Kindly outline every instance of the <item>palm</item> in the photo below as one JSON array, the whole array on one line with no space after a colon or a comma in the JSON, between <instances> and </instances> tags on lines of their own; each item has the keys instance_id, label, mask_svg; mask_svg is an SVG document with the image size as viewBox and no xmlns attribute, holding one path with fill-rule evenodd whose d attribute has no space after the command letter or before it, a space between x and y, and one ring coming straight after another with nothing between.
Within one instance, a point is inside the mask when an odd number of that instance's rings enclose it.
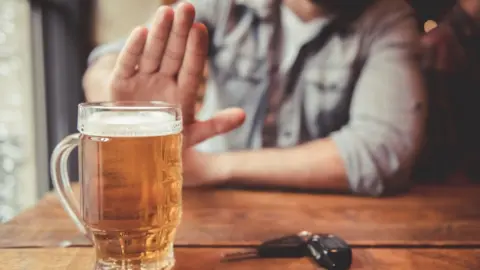
<instances>
[{"instance_id":1,"label":"palm","mask_svg":"<svg viewBox=\"0 0 480 270\"><path fill-rule=\"evenodd\" d=\"M193 22L195 15L194 7L190 4L183 4L174 12L171 8L166 6L159 8L150 30L140 26L132 32L125 46L119 56L111 79L110 86L113 100L161 101L181 105L184 125L185 146L188 147L221 133L229 131L239 126L245 117L241 110L225 110L213 118L204 122L195 120L195 104L198 90L203 74L208 47L208 35L206 27L202 24Z\"/></svg>"},{"instance_id":2,"label":"palm","mask_svg":"<svg viewBox=\"0 0 480 270\"><path fill-rule=\"evenodd\" d=\"M113 94L113 99L120 101L134 100L141 101L147 101L156 100L163 101L168 103L177 104L179 100L176 100L175 93L178 93L178 87L175 79L161 74L138 74L130 78L116 80L112 82ZM160 90L158 86L162 86Z\"/></svg>"}]
</instances>

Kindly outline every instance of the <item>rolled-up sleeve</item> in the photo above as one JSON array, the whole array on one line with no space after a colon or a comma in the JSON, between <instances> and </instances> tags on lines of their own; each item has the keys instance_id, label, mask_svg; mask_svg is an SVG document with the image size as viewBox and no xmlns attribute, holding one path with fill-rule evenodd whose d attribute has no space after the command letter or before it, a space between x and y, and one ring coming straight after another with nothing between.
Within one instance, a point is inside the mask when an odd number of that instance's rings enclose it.
<instances>
[{"instance_id":1,"label":"rolled-up sleeve","mask_svg":"<svg viewBox=\"0 0 480 270\"><path fill-rule=\"evenodd\" d=\"M225 11L229 11L231 0L190 0L186 1L178 1L174 4L172 4L173 8L174 8L183 2L188 2L192 4L195 8L196 12L196 16L195 21L204 23L208 28L213 29L220 17L220 16L224 15ZM88 64L90 64L101 56L108 54L115 53L119 53L122 49L126 41L126 37L112 42L99 45L92 51L88 57ZM146 24L147 27L150 27L151 23L150 19Z\"/></svg>"},{"instance_id":2,"label":"rolled-up sleeve","mask_svg":"<svg viewBox=\"0 0 480 270\"><path fill-rule=\"evenodd\" d=\"M377 196L398 192L409 187L412 168L423 143L424 126L427 102L423 80L416 55L419 36L416 29L416 22L413 16L402 16L377 33L371 44L368 58L358 79L351 102L350 113L350 119L347 125L330 136L336 144L344 163L352 191L358 194Z\"/></svg>"}]
</instances>

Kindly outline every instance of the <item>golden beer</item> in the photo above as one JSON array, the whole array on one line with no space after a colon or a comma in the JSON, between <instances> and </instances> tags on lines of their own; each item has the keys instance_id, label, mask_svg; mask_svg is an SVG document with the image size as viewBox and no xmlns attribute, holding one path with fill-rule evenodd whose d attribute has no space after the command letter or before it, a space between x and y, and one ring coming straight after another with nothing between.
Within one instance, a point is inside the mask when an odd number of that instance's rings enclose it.
<instances>
[{"instance_id":1,"label":"golden beer","mask_svg":"<svg viewBox=\"0 0 480 270\"><path fill-rule=\"evenodd\" d=\"M182 179L180 150L181 146L181 134L150 137L97 137L82 135L79 149L82 162L82 190L86 191L85 195L81 197L81 210L84 221L91 228L97 247L97 256L103 258L147 261L151 259L163 258L167 257L173 243L176 228L180 222L181 212L181 183Z\"/></svg>"},{"instance_id":2,"label":"golden beer","mask_svg":"<svg viewBox=\"0 0 480 270\"><path fill-rule=\"evenodd\" d=\"M96 254L96 269L169 269L174 265L173 246L176 229L180 222L182 211L182 172L181 153L182 145L181 122L168 113L134 109L132 110L89 112L84 115L79 124L80 134L76 143L79 149L80 175L81 190L79 216L94 243Z\"/></svg>"}]
</instances>

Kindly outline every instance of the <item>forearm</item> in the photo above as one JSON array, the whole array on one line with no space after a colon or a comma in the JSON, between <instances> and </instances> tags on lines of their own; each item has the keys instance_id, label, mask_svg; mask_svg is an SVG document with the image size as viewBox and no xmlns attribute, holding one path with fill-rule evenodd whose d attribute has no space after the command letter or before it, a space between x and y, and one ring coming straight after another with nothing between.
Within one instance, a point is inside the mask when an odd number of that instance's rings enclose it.
<instances>
[{"instance_id":1,"label":"forearm","mask_svg":"<svg viewBox=\"0 0 480 270\"><path fill-rule=\"evenodd\" d=\"M348 191L349 187L345 169L334 142L329 139L322 139L295 147L286 149L267 149L255 151L235 152L221 154L220 161L229 166L228 172L229 183L251 186L259 186L282 187L305 189L313 189L337 191Z\"/></svg>"},{"instance_id":2,"label":"forearm","mask_svg":"<svg viewBox=\"0 0 480 270\"><path fill-rule=\"evenodd\" d=\"M88 68L84 75L83 80L83 86L86 98L87 101L92 102L111 101L111 94L108 88L109 79L114 67L117 58L117 54L109 54L99 58L93 63Z\"/></svg>"}]
</instances>

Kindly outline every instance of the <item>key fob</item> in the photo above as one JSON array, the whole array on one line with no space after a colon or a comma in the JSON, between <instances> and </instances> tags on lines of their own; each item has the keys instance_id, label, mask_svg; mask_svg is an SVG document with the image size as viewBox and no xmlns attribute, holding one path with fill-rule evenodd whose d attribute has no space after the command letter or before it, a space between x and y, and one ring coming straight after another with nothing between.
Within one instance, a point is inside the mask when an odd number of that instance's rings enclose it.
<instances>
[{"instance_id":1,"label":"key fob","mask_svg":"<svg viewBox=\"0 0 480 270\"><path fill-rule=\"evenodd\" d=\"M351 249L346 242L342 239L334 235L329 234L327 235L314 235L308 240L307 244L307 248L310 253L310 257L320 266L329 270L349 270L352 263L352 253Z\"/></svg>"},{"instance_id":2,"label":"key fob","mask_svg":"<svg viewBox=\"0 0 480 270\"><path fill-rule=\"evenodd\" d=\"M309 254L306 249L307 237L303 232L295 235L290 235L263 242L257 249L258 257L271 258L299 258L307 256Z\"/></svg>"}]
</instances>

